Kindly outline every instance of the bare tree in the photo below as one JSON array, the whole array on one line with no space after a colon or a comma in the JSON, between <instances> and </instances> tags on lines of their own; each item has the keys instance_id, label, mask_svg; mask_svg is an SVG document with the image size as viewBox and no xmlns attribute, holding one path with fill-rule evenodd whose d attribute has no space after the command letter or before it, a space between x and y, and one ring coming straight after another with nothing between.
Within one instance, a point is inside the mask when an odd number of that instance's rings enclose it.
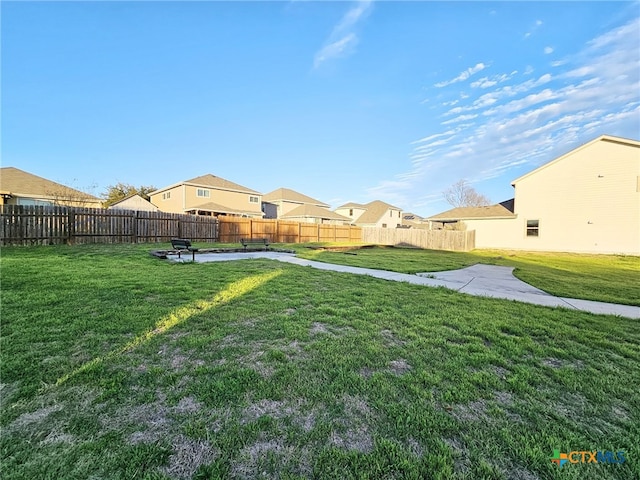
<instances>
[{"instance_id":1,"label":"bare tree","mask_svg":"<svg viewBox=\"0 0 640 480\"><path fill-rule=\"evenodd\" d=\"M444 199L453 207L484 206L490 205L490 199L484 195L479 193L465 180L461 179L445 190L443 194Z\"/></svg>"},{"instance_id":2,"label":"bare tree","mask_svg":"<svg viewBox=\"0 0 640 480\"><path fill-rule=\"evenodd\" d=\"M53 205L60 206L91 207L100 208L99 200L87 191L74 188L59 184L46 190L45 193L50 198ZM87 190L93 190L96 186L92 186Z\"/></svg>"}]
</instances>

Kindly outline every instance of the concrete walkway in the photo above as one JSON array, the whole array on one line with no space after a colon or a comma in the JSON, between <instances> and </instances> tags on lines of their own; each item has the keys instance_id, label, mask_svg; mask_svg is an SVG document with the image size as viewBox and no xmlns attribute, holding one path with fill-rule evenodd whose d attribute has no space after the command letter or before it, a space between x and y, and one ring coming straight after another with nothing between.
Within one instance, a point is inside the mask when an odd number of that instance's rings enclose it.
<instances>
[{"instance_id":1,"label":"concrete walkway","mask_svg":"<svg viewBox=\"0 0 640 480\"><path fill-rule=\"evenodd\" d=\"M406 274L366 268L332 264L297 258L295 254L275 252L249 252L247 253L205 253L196 255L196 262L200 263L258 258L275 260L302 266L308 266L316 269L371 276L377 278L433 287L445 287L466 294L512 300L551 307L563 307L569 309L585 311L597 314L607 314L636 319L640 319L640 307L568 298L555 297L524 282L513 276L513 267L495 266L478 264L460 270ZM171 257L175 261L190 261L190 259L179 259Z\"/></svg>"}]
</instances>

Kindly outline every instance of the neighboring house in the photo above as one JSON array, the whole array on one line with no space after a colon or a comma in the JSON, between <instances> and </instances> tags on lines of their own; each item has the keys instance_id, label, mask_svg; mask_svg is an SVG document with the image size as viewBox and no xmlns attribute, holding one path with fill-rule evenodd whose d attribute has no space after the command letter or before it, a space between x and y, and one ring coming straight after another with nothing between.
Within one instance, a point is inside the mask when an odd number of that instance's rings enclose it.
<instances>
[{"instance_id":1,"label":"neighboring house","mask_svg":"<svg viewBox=\"0 0 640 480\"><path fill-rule=\"evenodd\" d=\"M556 251L640 255L640 141L603 135L514 180L515 198L512 206L507 202L493 206L451 210L428 219L440 223L463 221L467 229L476 231L476 248L494 248L539 251Z\"/></svg>"},{"instance_id":2,"label":"neighboring house","mask_svg":"<svg viewBox=\"0 0 640 480\"><path fill-rule=\"evenodd\" d=\"M172 213L185 213L210 216L234 216L262 218L263 214L261 208L262 194L254 190L210 174L198 177L162 188L150 193L150 201L162 211Z\"/></svg>"},{"instance_id":3,"label":"neighboring house","mask_svg":"<svg viewBox=\"0 0 640 480\"><path fill-rule=\"evenodd\" d=\"M430 223L421 217L415 214L408 212L402 214L402 227L405 228L430 229Z\"/></svg>"},{"instance_id":4,"label":"neighboring house","mask_svg":"<svg viewBox=\"0 0 640 480\"><path fill-rule=\"evenodd\" d=\"M329 224L344 225L348 225L352 222L350 218L340 215L327 209L316 205L304 204L295 208L279 218L286 220L291 220L303 223Z\"/></svg>"},{"instance_id":5,"label":"neighboring house","mask_svg":"<svg viewBox=\"0 0 640 480\"><path fill-rule=\"evenodd\" d=\"M402 210L379 200L375 200L366 204L348 203L335 209L336 213L350 218L355 225L363 227L394 228L401 227L402 223Z\"/></svg>"},{"instance_id":6,"label":"neighboring house","mask_svg":"<svg viewBox=\"0 0 640 480\"><path fill-rule=\"evenodd\" d=\"M265 218L282 218L293 210L305 205L313 206L328 209L329 205L293 190L285 188L280 188L263 195L263 210L265 214Z\"/></svg>"},{"instance_id":7,"label":"neighboring house","mask_svg":"<svg viewBox=\"0 0 640 480\"><path fill-rule=\"evenodd\" d=\"M150 202L137 194L133 194L119 201L114 203L107 208L112 209L126 210L145 211L150 211L154 212L159 211L158 207L154 205Z\"/></svg>"},{"instance_id":8,"label":"neighboring house","mask_svg":"<svg viewBox=\"0 0 640 480\"><path fill-rule=\"evenodd\" d=\"M429 217L430 229L452 229L459 230L464 228L469 220L504 219L515 219L514 208L514 198L495 205L475 207L458 207L433 216Z\"/></svg>"},{"instance_id":9,"label":"neighboring house","mask_svg":"<svg viewBox=\"0 0 640 480\"><path fill-rule=\"evenodd\" d=\"M97 208L102 208L102 201L98 198L86 193L24 171L14 167L2 167L0 171L0 205L6 205L71 206Z\"/></svg>"}]
</instances>

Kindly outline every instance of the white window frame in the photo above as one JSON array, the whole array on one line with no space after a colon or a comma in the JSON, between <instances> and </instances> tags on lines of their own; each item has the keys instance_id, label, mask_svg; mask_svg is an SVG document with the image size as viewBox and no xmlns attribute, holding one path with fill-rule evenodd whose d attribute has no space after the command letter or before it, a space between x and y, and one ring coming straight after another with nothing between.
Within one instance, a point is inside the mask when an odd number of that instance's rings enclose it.
<instances>
[{"instance_id":1,"label":"white window frame","mask_svg":"<svg viewBox=\"0 0 640 480\"><path fill-rule=\"evenodd\" d=\"M206 198L210 198L210 190L208 189L201 188L197 188L196 192L196 196L199 197Z\"/></svg>"},{"instance_id":2,"label":"white window frame","mask_svg":"<svg viewBox=\"0 0 640 480\"><path fill-rule=\"evenodd\" d=\"M529 220L525 220L525 236L528 238L536 238L540 236L540 223L539 219L533 219Z\"/></svg>"},{"instance_id":3,"label":"white window frame","mask_svg":"<svg viewBox=\"0 0 640 480\"><path fill-rule=\"evenodd\" d=\"M259 198L258 196L251 196L250 194L249 199L249 203L260 203Z\"/></svg>"},{"instance_id":4,"label":"white window frame","mask_svg":"<svg viewBox=\"0 0 640 480\"><path fill-rule=\"evenodd\" d=\"M167 200L171 198L171 192L170 191L162 193L162 200Z\"/></svg>"}]
</instances>

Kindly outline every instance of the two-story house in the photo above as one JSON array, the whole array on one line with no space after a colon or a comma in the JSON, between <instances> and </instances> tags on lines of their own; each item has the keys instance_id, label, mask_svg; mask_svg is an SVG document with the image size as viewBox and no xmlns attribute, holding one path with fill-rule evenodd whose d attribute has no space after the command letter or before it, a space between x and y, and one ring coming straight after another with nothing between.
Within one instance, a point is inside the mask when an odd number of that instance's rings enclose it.
<instances>
[{"instance_id":1,"label":"two-story house","mask_svg":"<svg viewBox=\"0 0 640 480\"><path fill-rule=\"evenodd\" d=\"M256 191L217 176L207 174L202 176L173 184L150 193L150 201L162 211L172 213L184 213L209 216L234 216L262 218L262 194Z\"/></svg>"},{"instance_id":2,"label":"two-story house","mask_svg":"<svg viewBox=\"0 0 640 480\"><path fill-rule=\"evenodd\" d=\"M401 227L402 223L402 210L399 208L378 200L376 200L366 204L348 203L335 209L336 213L350 218L355 225L363 227L394 228Z\"/></svg>"}]
</instances>

